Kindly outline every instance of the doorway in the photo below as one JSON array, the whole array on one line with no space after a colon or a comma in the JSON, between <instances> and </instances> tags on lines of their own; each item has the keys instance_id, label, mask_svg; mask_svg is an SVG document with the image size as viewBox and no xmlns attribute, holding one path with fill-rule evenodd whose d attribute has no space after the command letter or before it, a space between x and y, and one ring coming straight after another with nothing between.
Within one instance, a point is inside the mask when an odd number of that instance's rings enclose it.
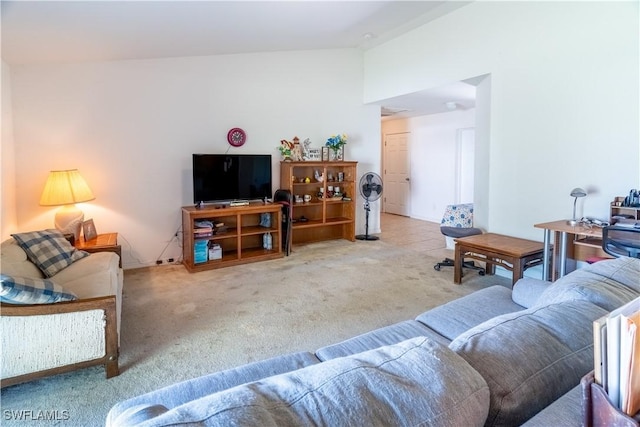
<instances>
[{"instance_id":1,"label":"doorway","mask_svg":"<svg viewBox=\"0 0 640 427\"><path fill-rule=\"evenodd\" d=\"M405 216L410 216L410 201L411 197L410 180L410 165L409 132L393 133L385 135L384 140L384 155L383 180L385 188L384 203L384 211L388 213Z\"/></svg>"},{"instance_id":2,"label":"doorway","mask_svg":"<svg viewBox=\"0 0 640 427\"><path fill-rule=\"evenodd\" d=\"M474 169L475 147L475 128L463 128L457 130L456 139L456 181L455 204L466 203L473 203L474 199Z\"/></svg>"}]
</instances>

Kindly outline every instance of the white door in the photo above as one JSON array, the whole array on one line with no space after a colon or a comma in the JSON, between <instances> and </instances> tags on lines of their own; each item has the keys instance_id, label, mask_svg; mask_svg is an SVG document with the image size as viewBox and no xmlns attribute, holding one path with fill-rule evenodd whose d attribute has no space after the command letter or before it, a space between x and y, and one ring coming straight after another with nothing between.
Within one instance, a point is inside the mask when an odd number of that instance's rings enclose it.
<instances>
[{"instance_id":1,"label":"white door","mask_svg":"<svg viewBox=\"0 0 640 427\"><path fill-rule=\"evenodd\" d=\"M410 168L409 145L409 133L385 134L384 155L384 172L383 176L384 188L384 212L406 216L409 216L410 206Z\"/></svg>"},{"instance_id":2,"label":"white door","mask_svg":"<svg viewBox=\"0 0 640 427\"><path fill-rule=\"evenodd\" d=\"M457 130L456 159L456 186L455 203L472 203L474 200L474 184L475 132L475 128L463 128Z\"/></svg>"}]
</instances>

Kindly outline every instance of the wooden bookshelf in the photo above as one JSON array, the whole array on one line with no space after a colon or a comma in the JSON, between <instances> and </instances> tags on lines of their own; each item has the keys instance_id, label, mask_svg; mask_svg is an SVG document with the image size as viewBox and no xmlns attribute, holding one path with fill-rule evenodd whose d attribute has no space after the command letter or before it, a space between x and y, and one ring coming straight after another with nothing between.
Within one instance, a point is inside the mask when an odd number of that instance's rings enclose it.
<instances>
[{"instance_id":1,"label":"wooden bookshelf","mask_svg":"<svg viewBox=\"0 0 640 427\"><path fill-rule=\"evenodd\" d=\"M355 241L355 206L357 194L356 184L357 162L349 161L304 161L300 162L282 161L280 171L281 180L280 188L290 190L294 198L292 217L294 221L292 228L292 244L337 239L343 239ZM320 193L328 196L330 187L340 187L340 197L319 197ZM295 195L302 196L307 195L311 196L311 200L307 202L295 202ZM321 183L316 179L316 175L325 177ZM305 182L308 177L310 182Z\"/></svg>"}]
</instances>

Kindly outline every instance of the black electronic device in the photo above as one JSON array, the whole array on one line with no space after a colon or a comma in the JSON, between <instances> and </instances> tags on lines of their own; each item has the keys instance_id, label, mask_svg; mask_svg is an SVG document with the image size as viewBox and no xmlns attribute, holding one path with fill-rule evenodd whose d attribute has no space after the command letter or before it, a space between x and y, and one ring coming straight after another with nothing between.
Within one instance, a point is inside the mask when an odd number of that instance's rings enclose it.
<instances>
[{"instance_id":1,"label":"black electronic device","mask_svg":"<svg viewBox=\"0 0 640 427\"><path fill-rule=\"evenodd\" d=\"M195 204L210 203L232 202L270 199L272 195L272 155L257 155L193 154L193 199Z\"/></svg>"}]
</instances>

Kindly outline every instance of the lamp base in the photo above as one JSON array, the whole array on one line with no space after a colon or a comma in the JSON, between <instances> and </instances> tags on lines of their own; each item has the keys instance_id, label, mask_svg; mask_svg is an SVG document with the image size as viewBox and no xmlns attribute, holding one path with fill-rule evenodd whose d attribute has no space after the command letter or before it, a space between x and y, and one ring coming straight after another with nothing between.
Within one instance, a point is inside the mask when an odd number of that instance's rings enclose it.
<instances>
[{"instance_id":1,"label":"lamp base","mask_svg":"<svg viewBox=\"0 0 640 427\"><path fill-rule=\"evenodd\" d=\"M579 224L579 220L571 219L573 220L567 220L567 224L571 226L577 226Z\"/></svg>"},{"instance_id":2,"label":"lamp base","mask_svg":"<svg viewBox=\"0 0 640 427\"><path fill-rule=\"evenodd\" d=\"M68 233L73 234L76 241L79 240L82 224L84 220L84 213L74 205L65 205L56 212L54 222L55 228L62 232L64 234Z\"/></svg>"}]
</instances>

